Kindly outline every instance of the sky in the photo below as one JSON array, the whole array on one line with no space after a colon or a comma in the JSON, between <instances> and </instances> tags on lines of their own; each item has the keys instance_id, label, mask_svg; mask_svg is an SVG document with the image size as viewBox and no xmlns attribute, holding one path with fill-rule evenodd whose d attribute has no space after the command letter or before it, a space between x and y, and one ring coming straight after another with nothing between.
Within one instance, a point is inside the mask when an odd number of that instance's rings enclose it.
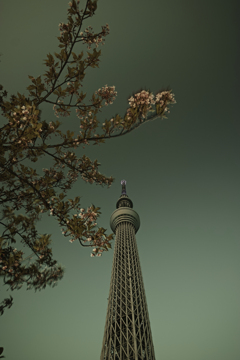
<instances>
[{"instance_id":1,"label":"sky","mask_svg":"<svg viewBox=\"0 0 240 360\"><path fill-rule=\"evenodd\" d=\"M68 193L68 198L81 197L81 207L86 208L93 204L102 210L97 226L106 228L108 236L111 232L110 217L121 194L121 179L127 180L127 194L133 202L133 209L139 214L141 224L136 236L147 301L156 360L240 360L240 296L239 231L240 198L239 189L240 180L239 69L239 1L153 0L100 0L94 16L83 23L83 30L90 24L95 32L101 32L101 26L108 24L110 31L101 50L99 68L87 68L82 91L87 92L86 102L97 89L105 85L116 87L117 97L113 104L103 108L97 119L102 122L118 114L123 117L128 109L128 98L141 89L149 90L155 94L161 89L169 87L175 95L176 103L170 107L168 119L149 121L127 135L108 140L99 146L92 145L74 150L79 157L85 154L92 160L97 159L101 164L98 171L107 176L113 176L115 180L110 188L88 184L80 178ZM52 234L53 259L65 267L65 275L55 288L47 287L41 291L27 290L25 285L18 291L7 290L7 286L1 286L0 302L11 294L14 300L13 306L5 311L0 320L0 342L7 360L80 360L100 359L106 315L113 256L113 248L99 257L90 257L91 249L82 247L78 242L71 243L63 236L57 220L45 214L37 227L39 234ZM43 62L49 53L58 52L59 23L67 21L68 0L12 0L0 2L0 82L10 95L20 93L27 96L30 83L29 75L37 77L47 70ZM70 117L58 118L62 123L61 130L79 131L79 121L74 110ZM40 107L45 121L56 121L52 105L44 104ZM52 163L42 157L36 164L38 171ZM74 52L88 51L86 45L76 44ZM1 115L0 123L4 124L6 119ZM81 1L80 8L85 8L85 1Z\"/></svg>"}]
</instances>

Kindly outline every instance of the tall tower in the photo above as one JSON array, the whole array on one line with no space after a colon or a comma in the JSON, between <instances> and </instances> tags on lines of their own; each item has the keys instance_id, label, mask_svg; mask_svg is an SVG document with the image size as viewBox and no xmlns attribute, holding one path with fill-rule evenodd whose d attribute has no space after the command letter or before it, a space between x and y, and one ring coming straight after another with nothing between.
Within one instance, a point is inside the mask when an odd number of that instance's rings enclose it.
<instances>
[{"instance_id":1,"label":"tall tower","mask_svg":"<svg viewBox=\"0 0 240 360\"><path fill-rule=\"evenodd\" d=\"M112 230L116 235L109 296L106 320L102 348L100 360L155 360L154 350L145 293L135 235L140 226L140 220L139 216L133 209L133 204L126 193L126 181L122 179L122 193L116 204L116 210L111 214L110 225Z\"/></svg>"}]
</instances>

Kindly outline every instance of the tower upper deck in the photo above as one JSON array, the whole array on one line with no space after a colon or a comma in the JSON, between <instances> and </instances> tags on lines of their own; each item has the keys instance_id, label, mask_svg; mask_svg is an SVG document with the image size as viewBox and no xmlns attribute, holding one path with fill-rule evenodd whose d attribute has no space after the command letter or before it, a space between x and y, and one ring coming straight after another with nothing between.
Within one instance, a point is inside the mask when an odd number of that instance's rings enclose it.
<instances>
[{"instance_id":1,"label":"tower upper deck","mask_svg":"<svg viewBox=\"0 0 240 360\"><path fill-rule=\"evenodd\" d=\"M133 225L135 229L135 233L137 232L140 226L140 220L139 216L136 211L132 209L133 207L133 203L131 199L130 200L126 192L126 180L122 180L121 182L122 186L122 191L121 195L116 204L116 208L117 208L112 214L110 220L110 225L113 232L116 233L116 226L122 222L129 222Z\"/></svg>"}]
</instances>

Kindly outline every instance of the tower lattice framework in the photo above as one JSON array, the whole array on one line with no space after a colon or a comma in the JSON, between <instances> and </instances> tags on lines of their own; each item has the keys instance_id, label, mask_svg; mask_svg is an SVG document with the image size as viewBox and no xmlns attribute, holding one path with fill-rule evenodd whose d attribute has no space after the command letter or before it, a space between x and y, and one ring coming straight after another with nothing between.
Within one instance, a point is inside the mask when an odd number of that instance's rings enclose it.
<instances>
[{"instance_id":1,"label":"tower lattice framework","mask_svg":"<svg viewBox=\"0 0 240 360\"><path fill-rule=\"evenodd\" d=\"M142 275L135 234L138 230L140 226L140 219L137 213L132 209L133 204L126 194L126 181L122 179L122 193L116 204L117 209L112 213L110 222L111 228L116 235L110 287L106 320L101 355L100 360L155 360L154 350L148 311Z\"/></svg>"}]
</instances>

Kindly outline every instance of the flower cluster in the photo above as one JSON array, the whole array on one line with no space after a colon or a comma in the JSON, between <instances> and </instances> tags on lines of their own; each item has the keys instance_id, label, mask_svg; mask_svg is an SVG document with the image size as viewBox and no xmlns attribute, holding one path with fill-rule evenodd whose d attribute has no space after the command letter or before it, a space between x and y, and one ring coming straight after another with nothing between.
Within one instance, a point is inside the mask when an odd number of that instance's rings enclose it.
<instances>
[{"instance_id":1,"label":"flower cluster","mask_svg":"<svg viewBox=\"0 0 240 360\"><path fill-rule=\"evenodd\" d=\"M150 95L149 91L142 90L140 93L136 93L135 95L128 99L129 103L129 104L133 109L138 108L139 113L144 115L143 116L145 119L146 112L152 109L151 104L155 104L155 101L153 100L154 96L152 93ZM132 116L131 109L128 109L127 113L128 119L129 120L130 120Z\"/></svg>"},{"instance_id":2,"label":"flower cluster","mask_svg":"<svg viewBox=\"0 0 240 360\"><path fill-rule=\"evenodd\" d=\"M102 26L102 32L96 35L87 29L94 29L90 26L88 27L83 31L85 32L80 32L80 38L83 42L83 44L88 44L88 48L89 50L91 49L91 45L94 44L96 45L96 49L98 47L101 42L103 46L105 44L103 41L105 36L109 34L109 26L107 23L106 26Z\"/></svg>"},{"instance_id":3,"label":"flower cluster","mask_svg":"<svg viewBox=\"0 0 240 360\"><path fill-rule=\"evenodd\" d=\"M29 105L27 109L25 106L22 106L20 109L20 106L17 106L18 111L11 112L11 119L9 123L9 125L13 126L19 124L18 128L22 128L25 126L26 122L29 119L25 116L31 112L31 108L33 108Z\"/></svg>"},{"instance_id":4,"label":"flower cluster","mask_svg":"<svg viewBox=\"0 0 240 360\"><path fill-rule=\"evenodd\" d=\"M8 115L10 128L9 137L12 143L17 143L20 149L24 149L29 147L29 143L33 144L33 139L39 138L42 131L42 126L43 125L39 124L38 117L39 110L36 110L36 108L33 104L28 103L22 106L17 105L12 112Z\"/></svg>"},{"instance_id":5,"label":"flower cluster","mask_svg":"<svg viewBox=\"0 0 240 360\"><path fill-rule=\"evenodd\" d=\"M170 103L176 103L176 102L174 98L174 94L171 93L171 91L162 91L156 95L156 99L155 103L158 104L160 104L161 107L165 107L164 106L169 104Z\"/></svg>"},{"instance_id":6,"label":"flower cluster","mask_svg":"<svg viewBox=\"0 0 240 360\"><path fill-rule=\"evenodd\" d=\"M105 105L112 104L115 99L115 97L117 94L117 92L115 90L115 86L109 87L106 84L105 87L100 88L94 93L102 97L102 99L105 99Z\"/></svg>"},{"instance_id":7,"label":"flower cluster","mask_svg":"<svg viewBox=\"0 0 240 360\"><path fill-rule=\"evenodd\" d=\"M101 248L97 254L94 253L98 250L95 248L94 247L93 251L94 252L89 255L92 257L96 256L95 255L99 257L100 256L102 256L102 251L103 251Z\"/></svg>"},{"instance_id":8,"label":"flower cluster","mask_svg":"<svg viewBox=\"0 0 240 360\"><path fill-rule=\"evenodd\" d=\"M72 238L68 242L72 243L82 237L86 239L81 241L85 242L83 243L88 243L92 242L92 245L86 245L89 246L95 246L93 250L92 256L101 256L101 253L105 250L102 248L110 247L109 241L112 237L107 238L104 234L101 227L96 233L92 232L91 237L87 231L82 231L81 235L78 231L72 229L73 221L75 225L80 219L80 223L86 228L92 228L97 225L96 220L98 216L98 209L92 206L87 208L87 211L83 208L79 209L80 210L79 214L74 214L73 218L76 220L69 220L67 222L67 230L61 229L64 236L69 236L70 234ZM95 247L98 246L98 248Z\"/></svg>"},{"instance_id":9,"label":"flower cluster","mask_svg":"<svg viewBox=\"0 0 240 360\"><path fill-rule=\"evenodd\" d=\"M174 94L171 94L171 91L162 91L156 94L156 98L154 101L154 95L148 91L142 90L141 92L137 93L133 96L128 99L130 107L131 108L127 110L127 119L130 120L134 117L138 116L142 116L144 120L146 117L146 113L149 111L154 111L151 105L155 104L158 112L158 107L162 109L161 114L162 114L167 111L169 113L167 105L170 103L176 103L175 99L174 98Z\"/></svg>"}]
</instances>

